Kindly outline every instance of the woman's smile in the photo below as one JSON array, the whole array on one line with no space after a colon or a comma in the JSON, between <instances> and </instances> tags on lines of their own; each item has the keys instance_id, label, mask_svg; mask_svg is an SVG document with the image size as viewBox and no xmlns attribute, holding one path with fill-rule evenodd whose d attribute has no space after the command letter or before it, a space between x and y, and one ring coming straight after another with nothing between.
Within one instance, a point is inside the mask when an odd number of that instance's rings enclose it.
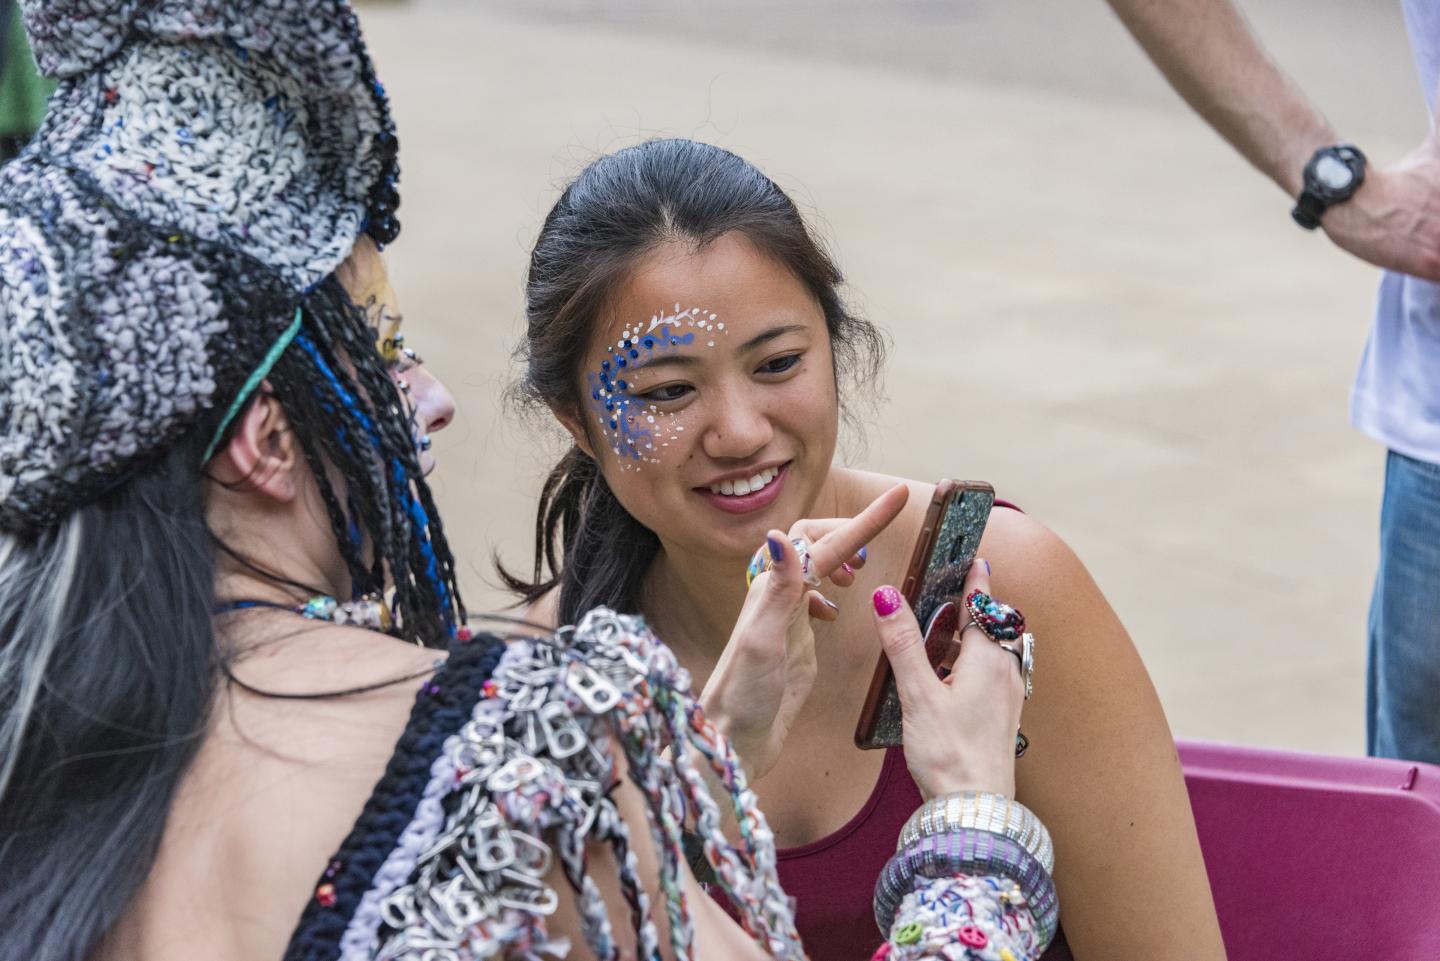
<instances>
[{"instance_id":1,"label":"woman's smile","mask_svg":"<svg viewBox=\"0 0 1440 961\"><path fill-rule=\"evenodd\" d=\"M760 510L772 504L781 492L789 465L788 461L778 465L766 466L744 472L731 472L714 481L693 489L712 506L724 512L735 514L745 514Z\"/></svg>"}]
</instances>

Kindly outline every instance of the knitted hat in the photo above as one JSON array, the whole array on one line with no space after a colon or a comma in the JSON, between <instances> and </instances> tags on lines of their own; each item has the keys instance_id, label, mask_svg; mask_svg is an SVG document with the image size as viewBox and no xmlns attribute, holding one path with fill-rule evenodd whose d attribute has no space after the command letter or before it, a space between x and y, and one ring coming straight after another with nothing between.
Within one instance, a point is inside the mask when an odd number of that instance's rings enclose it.
<instances>
[{"instance_id":1,"label":"knitted hat","mask_svg":"<svg viewBox=\"0 0 1440 961\"><path fill-rule=\"evenodd\" d=\"M308 293L346 258L363 231L384 245L397 235L397 140L354 15L344 0L23 0L26 23L40 69L60 81L44 125L19 158L0 169L0 531L23 532L45 528L121 481L198 424L214 428L298 328Z\"/></svg>"}]
</instances>

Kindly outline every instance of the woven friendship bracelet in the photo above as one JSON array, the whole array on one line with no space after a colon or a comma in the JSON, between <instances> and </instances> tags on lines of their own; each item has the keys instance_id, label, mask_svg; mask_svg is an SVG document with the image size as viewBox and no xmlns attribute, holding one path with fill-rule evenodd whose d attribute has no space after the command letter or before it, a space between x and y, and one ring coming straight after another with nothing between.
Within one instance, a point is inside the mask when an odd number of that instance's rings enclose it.
<instances>
[{"instance_id":1,"label":"woven friendship bracelet","mask_svg":"<svg viewBox=\"0 0 1440 961\"><path fill-rule=\"evenodd\" d=\"M897 844L897 852L923 837L966 829L978 829L1002 835L1021 844L1040 862L1047 873L1054 872L1053 844L1048 831L1038 817L1022 804L997 793L967 791L938 796L928 801L912 815L901 830Z\"/></svg>"},{"instance_id":2,"label":"woven friendship bracelet","mask_svg":"<svg viewBox=\"0 0 1440 961\"><path fill-rule=\"evenodd\" d=\"M1036 961L1045 948L1025 897L1014 881L992 876L960 875L950 878L923 881L902 900L885 944L875 954L871 961L916 961L939 958L948 961Z\"/></svg>"},{"instance_id":3,"label":"woven friendship bracelet","mask_svg":"<svg viewBox=\"0 0 1440 961\"><path fill-rule=\"evenodd\" d=\"M942 879L960 874L996 876L1009 879L1017 883L1029 904L1043 944L1048 944L1053 938L1058 925L1059 907L1053 881L1040 863L1023 845L1002 835L975 829L966 829L919 839L906 847L887 862L877 881L874 902L875 917L881 932L890 932L900 900L917 888L917 878Z\"/></svg>"}]
</instances>

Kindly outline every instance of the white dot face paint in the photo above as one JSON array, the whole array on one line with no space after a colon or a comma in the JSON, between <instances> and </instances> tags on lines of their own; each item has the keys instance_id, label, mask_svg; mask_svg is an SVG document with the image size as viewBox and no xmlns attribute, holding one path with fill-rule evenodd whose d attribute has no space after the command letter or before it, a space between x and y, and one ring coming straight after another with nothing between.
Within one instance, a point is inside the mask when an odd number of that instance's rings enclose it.
<instances>
[{"instance_id":1,"label":"white dot face paint","mask_svg":"<svg viewBox=\"0 0 1440 961\"><path fill-rule=\"evenodd\" d=\"M677 415L635 393L629 378L631 372L656 356L685 349L697 344L697 332L707 337L703 342L707 348L715 348L714 334L724 332L724 323L716 323L717 315L697 307L685 308L677 301L671 310L657 310L647 321L626 326L594 369L586 373L586 384L590 394L590 405L604 441L626 470L638 470L647 464L660 464L659 449L667 447L685 427L675 422Z\"/></svg>"}]
</instances>

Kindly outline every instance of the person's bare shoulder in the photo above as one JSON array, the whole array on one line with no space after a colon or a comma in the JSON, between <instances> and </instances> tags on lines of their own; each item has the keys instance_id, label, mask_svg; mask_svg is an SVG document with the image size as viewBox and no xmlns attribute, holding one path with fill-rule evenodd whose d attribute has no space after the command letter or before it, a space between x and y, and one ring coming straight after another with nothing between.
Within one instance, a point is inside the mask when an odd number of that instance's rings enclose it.
<instances>
[{"instance_id":1,"label":"person's bare shoulder","mask_svg":"<svg viewBox=\"0 0 1440 961\"><path fill-rule=\"evenodd\" d=\"M1068 598L1071 604L1091 605L1104 602L1099 590L1080 559L1063 539L1031 514L1006 508L993 509L979 551L991 565L992 586L997 597L1007 600L1025 598L1034 608L1038 603L1049 607L1056 598Z\"/></svg>"},{"instance_id":2,"label":"person's bare shoulder","mask_svg":"<svg viewBox=\"0 0 1440 961\"><path fill-rule=\"evenodd\" d=\"M520 615L523 620L549 629L553 629L559 626L558 608L560 589L558 586L548 591L541 597L523 608Z\"/></svg>"},{"instance_id":3,"label":"person's bare shoulder","mask_svg":"<svg viewBox=\"0 0 1440 961\"><path fill-rule=\"evenodd\" d=\"M159 855L128 923L137 942L149 944L149 933L191 929L225 933L213 939L235 948L232 957L280 956L299 911L313 895L321 873L361 814L394 755L424 686L444 664L445 654L363 629L272 617L246 629L239 652L226 667L235 680L219 679L209 726L172 804ZM211 913L193 914L195 904L224 906ZM144 958L168 958L157 942ZM176 916L174 905L183 904L191 915Z\"/></svg>"}]
</instances>

